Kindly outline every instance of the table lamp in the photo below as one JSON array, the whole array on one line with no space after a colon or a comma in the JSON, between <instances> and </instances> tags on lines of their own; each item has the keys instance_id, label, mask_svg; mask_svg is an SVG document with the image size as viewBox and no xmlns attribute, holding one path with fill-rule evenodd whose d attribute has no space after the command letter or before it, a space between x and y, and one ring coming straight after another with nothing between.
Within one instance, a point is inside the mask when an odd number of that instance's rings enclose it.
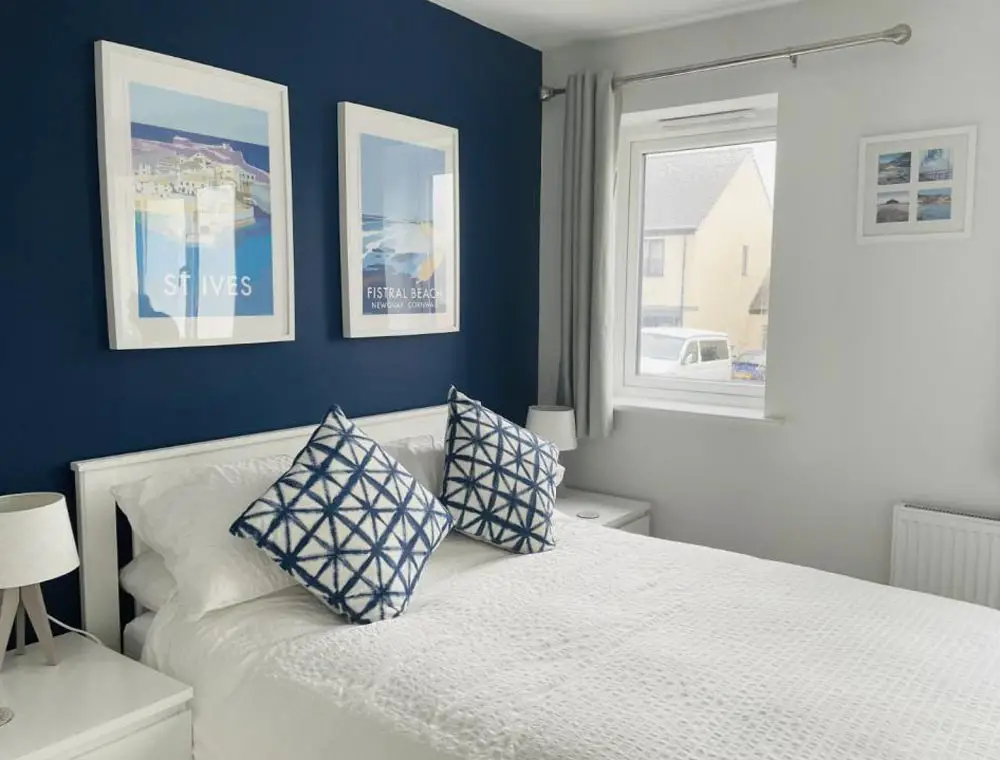
<instances>
[{"instance_id":1,"label":"table lamp","mask_svg":"<svg viewBox=\"0 0 1000 760\"><path fill-rule=\"evenodd\" d=\"M2 666L6 647L16 620L18 652L24 652L25 625L24 614L26 610L50 666L57 663L56 649L41 589L42 582L62 576L79 567L79 557L64 496L56 493L26 493L0 497L0 645L0 668Z\"/></svg>"},{"instance_id":2,"label":"table lamp","mask_svg":"<svg viewBox=\"0 0 1000 760\"><path fill-rule=\"evenodd\" d=\"M562 452L577 449L575 412L571 407L536 405L529 408L527 423L527 429L539 437L553 444Z\"/></svg>"}]
</instances>

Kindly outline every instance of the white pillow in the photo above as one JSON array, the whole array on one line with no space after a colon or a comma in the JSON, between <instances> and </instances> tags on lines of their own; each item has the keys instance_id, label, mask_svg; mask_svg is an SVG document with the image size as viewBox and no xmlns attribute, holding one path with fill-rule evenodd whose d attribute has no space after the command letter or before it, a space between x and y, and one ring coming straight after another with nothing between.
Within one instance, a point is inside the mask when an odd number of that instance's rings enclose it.
<instances>
[{"instance_id":1,"label":"white pillow","mask_svg":"<svg viewBox=\"0 0 1000 760\"><path fill-rule=\"evenodd\" d=\"M112 489L118 504L143 542L163 558L166 567L176 582L178 601L192 617L200 617L210 611L252 600L294 585L295 581L250 543L230 535L229 527L249 505L261 496L292 464L292 456L274 456L221 465L204 466L180 473L170 473Z\"/></svg>"},{"instance_id":2,"label":"white pillow","mask_svg":"<svg viewBox=\"0 0 1000 760\"><path fill-rule=\"evenodd\" d=\"M134 598L143 608L155 612L160 610L175 594L177 586L173 577L167 569L163 557L152 551L146 551L127 564L121 571L119 576L121 587Z\"/></svg>"},{"instance_id":3,"label":"white pillow","mask_svg":"<svg viewBox=\"0 0 1000 760\"><path fill-rule=\"evenodd\" d=\"M398 440L383 446L384 451L399 462L415 479L436 497L440 495L444 468L444 450L443 443L437 443L431 434Z\"/></svg>"},{"instance_id":4,"label":"white pillow","mask_svg":"<svg viewBox=\"0 0 1000 760\"><path fill-rule=\"evenodd\" d=\"M192 617L200 617L208 612L252 600L295 585L295 581L250 542L231 536L229 527L247 507L272 486L291 466L294 457L281 455L158 475L111 489L117 502L141 540L162 558L166 569L175 582L178 599ZM398 460L416 479L436 496L440 495L444 470L444 443L426 435L399 440L383 446L387 453ZM562 478L562 467L557 472L557 484Z\"/></svg>"}]
</instances>

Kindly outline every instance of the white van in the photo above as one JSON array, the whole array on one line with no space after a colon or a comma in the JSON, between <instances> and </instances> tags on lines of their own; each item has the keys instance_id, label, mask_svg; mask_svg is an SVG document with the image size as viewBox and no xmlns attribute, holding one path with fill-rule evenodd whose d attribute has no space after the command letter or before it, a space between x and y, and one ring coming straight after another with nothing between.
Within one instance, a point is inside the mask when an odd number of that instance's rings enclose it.
<instances>
[{"instance_id":1,"label":"white van","mask_svg":"<svg viewBox=\"0 0 1000 760\"><path fill-rule=\"evenodd\" d=\"M732 381L732 360L728 334L724 333L671 327L644 327L642 331L640 354L640 374L649 376L672 377L718 381Z\"/></svg>"}]
</instances>

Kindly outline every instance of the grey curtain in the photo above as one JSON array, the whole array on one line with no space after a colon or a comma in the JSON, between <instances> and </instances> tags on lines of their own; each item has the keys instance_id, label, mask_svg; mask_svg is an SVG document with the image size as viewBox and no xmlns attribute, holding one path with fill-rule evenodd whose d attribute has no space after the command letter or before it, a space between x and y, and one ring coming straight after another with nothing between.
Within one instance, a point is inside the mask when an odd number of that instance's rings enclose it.
<instances>
[{"instance_id":1,"label":"grey curtain","mask_svg":"<svg viewBox=\"0 0 1000 760\"><path fill-rule=\"evenodd\" d=\"M601 438L611 435L613 421L612 320L613 272L613 207L620 108L612 86L613 74L585 72L571 76L567 84L563 166L561 268L561 332L557 396L557 403L575 408L577 432L580 437Z\"/></svg>"}]
</instances>

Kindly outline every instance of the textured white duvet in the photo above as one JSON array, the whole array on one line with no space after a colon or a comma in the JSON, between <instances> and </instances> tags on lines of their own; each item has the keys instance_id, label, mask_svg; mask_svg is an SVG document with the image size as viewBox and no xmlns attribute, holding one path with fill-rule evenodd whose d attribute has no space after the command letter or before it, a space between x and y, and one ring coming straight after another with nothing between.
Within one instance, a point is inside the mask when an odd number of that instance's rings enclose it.
<instances>
[{"instance_id":1,"label":"textured white duvet","mask_svg":"<svg viewBox=\"0 0 1000 760\"><path fill-rule=\"evenodd\" d=\"M304 591L292 590L208 616L198 623L184 622L171 604L159 614L147 641L146 660L196 687L196 760L389 760L485 759L552 760L630 759L699 760L998 760L1000 756L1000 612L782 564L563 521L558 522L558 549L540 556L512 556L456 536L448 539L434 558L411 610L398 620L362 627L341 625Z\"/></svg>"}]
</instances>

